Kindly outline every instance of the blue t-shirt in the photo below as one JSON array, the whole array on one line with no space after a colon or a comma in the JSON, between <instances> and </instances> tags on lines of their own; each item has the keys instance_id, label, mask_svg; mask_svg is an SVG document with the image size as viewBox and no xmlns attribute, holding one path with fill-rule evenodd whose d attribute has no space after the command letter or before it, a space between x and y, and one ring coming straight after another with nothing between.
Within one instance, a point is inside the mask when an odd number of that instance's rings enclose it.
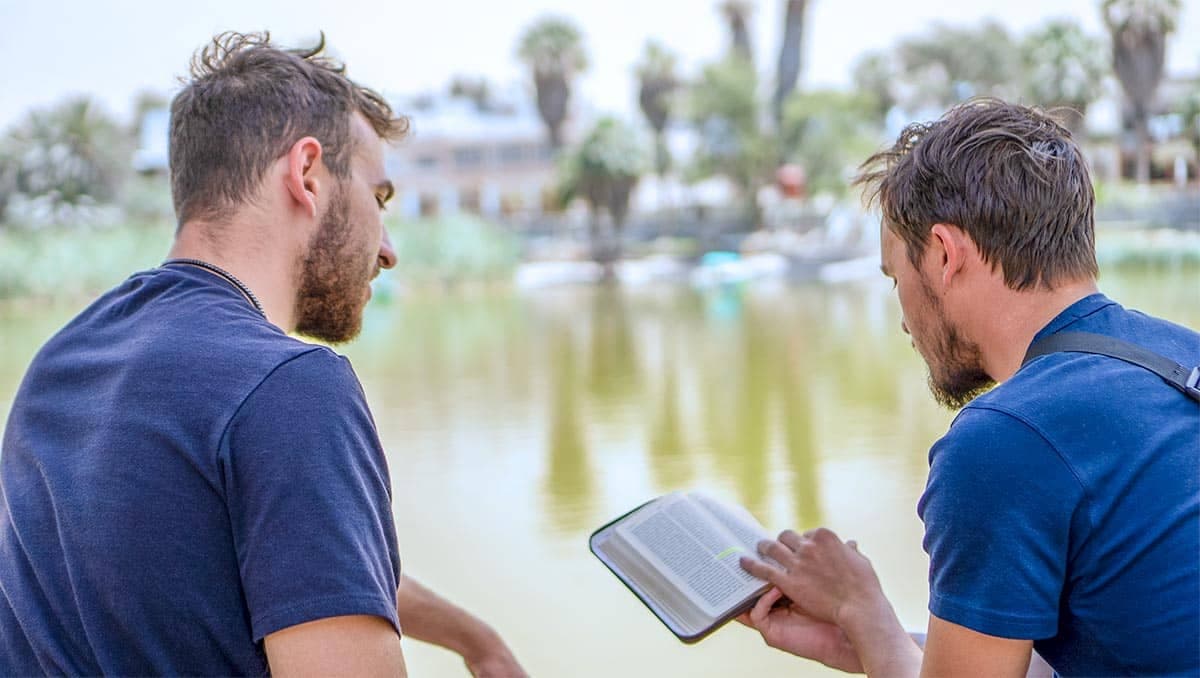
<instances>
[{"instance_id":1,"label":"blue t-shirt","mask_svg":"<svg viewBox=\"0 0 1200 678\"><path fill-rule=\"evenodd\" d=\"M1062 676L1195 675L1200 671L1200 408L1153 373L1114 358L1078 353L1056 353L1036 358L1001 385L966 406L930 452L930 476L918 509L926 527L925 548L930 557L930 612L938 617L992 636L1033 640L1037 651ZM1200 365L1200 335L1188 329L1124 308L1099 293L1074 303L1039 333L1036 339L1064 330L1102 334L1132 342L1188 366Z\"/></svg>"},{"instance_id":2,"label":"blue t-shirt","mask_svg":"<svg viewBox=\"0 0 1200 678\"><path fill-rule=\"evenodd\" d=\"M35 357L13 402L0 457L0 674L261 675L269 672L260 640L271 633L309 620L361 613L385 618L397 628L396 599L399 567L386 462L361 387L348 361L328 349L293 340L263 318L235 288L207 271L184 264L138 273L94 303L53 337Z\"/></svg>"}]
</instances>

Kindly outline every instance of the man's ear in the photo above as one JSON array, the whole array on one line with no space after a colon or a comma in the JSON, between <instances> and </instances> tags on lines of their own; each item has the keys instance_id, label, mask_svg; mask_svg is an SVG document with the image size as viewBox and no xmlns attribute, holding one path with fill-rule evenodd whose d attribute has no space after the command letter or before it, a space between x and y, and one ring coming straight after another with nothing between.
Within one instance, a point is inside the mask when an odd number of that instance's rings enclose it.
<instances>
[{"instance_id":1,"label":"man's ear","mask_svg":"<svg viewBox=\"0 0 1200 678\"><path fill-rule=\"evenodd\" d=\"M286 184L289 192L299 207L315 219L317 214L317 198L322 188L317 177L317 168L320 167L323 150L319 141L309 135L299 140L292 146L287 155L287 169Z\"/></svg>"},{"instance_id":2,"label":"man's ear","mask_svg":"<svg viewBox=\"0 0 1200 678\"><path fill-rule=\"evenodd\" d=\"M938 223L931 227L931 242L935 255L939 258L938 263L942 286L948 286L955 276L959 274L967 263L967 259L974 250L973 246L965 232L954 224Z\"/></svg>"}]
</instances>

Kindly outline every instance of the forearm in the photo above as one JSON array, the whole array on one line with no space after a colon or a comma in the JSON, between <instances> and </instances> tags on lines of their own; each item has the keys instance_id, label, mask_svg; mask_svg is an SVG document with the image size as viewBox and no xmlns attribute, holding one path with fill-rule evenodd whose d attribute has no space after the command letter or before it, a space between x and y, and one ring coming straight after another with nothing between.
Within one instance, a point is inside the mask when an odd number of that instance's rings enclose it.
<instances>
[{"instance_id":1,"label":"forearm","mask_svg":"<svg viewBox=\"0 0 1200 678\"><path fill-rule=\"evenodd\" d=\"M865 607L849 610L839 622L850 641L857 651L865 673L873 677L915 678L920 675L923 656L919 637L906 631L900 623L890 603L882 595Z\"/></svg>"},{"instance_id":2,"label":"forearm","mask_svg":"<svg viewBox=\"0 0 1200 678\"><path fill-rule=\"evenodd\" d=\"M484 653L493 645L502 641L496 632L480 619L426 588L408 576L402 576L397 593L397 612L404 636L443 647L460 655L469 661Z\"/></svg>"}]
</instances>

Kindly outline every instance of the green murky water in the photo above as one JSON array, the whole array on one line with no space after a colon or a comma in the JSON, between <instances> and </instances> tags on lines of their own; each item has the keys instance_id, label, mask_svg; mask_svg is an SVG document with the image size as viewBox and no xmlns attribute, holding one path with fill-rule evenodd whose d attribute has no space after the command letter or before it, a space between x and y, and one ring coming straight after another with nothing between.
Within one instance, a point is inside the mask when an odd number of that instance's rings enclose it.
<instances>
[{"instance_id":1,"label":"green murky water","mask_svg":"<svg viewBox=\"0 0 1200 678\"><path fill-rule=\"evenodd\" d=\"M750 631L733 625L693 648L679 644L587 551L586 537L599 524L652 496L680 488L701 488L746 505L770 528L829 526L846 538L854 537L874 563L906 626L925 628L926 564L914 505L924 485L927 447L944 431L952 416L934 406L925 389L925 367L900 331L898 308L886 283L881 280L833 287L761 285L699 292L685 288L653 287L621 291L580 288L399 299L369 308L364 336L345 351L354 362L374 411L391 466L400 543L406 571L483 616L503 633L534 676L677 676L826 675L819 666L770 650ZM1200 328L1200 274L1193 268L1105 271L1101 288L1123 304ZM39 345L79 307L11 304L0 308L0 411L6 414L22 372ZM454 655L409 642L406 649L412 676L466 676Z\"/></svg>"}]
</instances>

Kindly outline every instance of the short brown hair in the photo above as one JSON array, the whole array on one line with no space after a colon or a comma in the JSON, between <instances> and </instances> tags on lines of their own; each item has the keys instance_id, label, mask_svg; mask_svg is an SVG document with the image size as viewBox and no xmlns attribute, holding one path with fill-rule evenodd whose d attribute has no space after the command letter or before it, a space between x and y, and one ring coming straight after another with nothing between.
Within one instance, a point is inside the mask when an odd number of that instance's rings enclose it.
<instances>
[{"instance_id":1,"label":"short brown hair","mask_svg":"<svg viewBox=\"0 0 1200 678\"><path fill-rule=\"evenodd\" d=\"M1040 286L1051 290L1060 283L1098 275L1094 239L1094 192L1084 158L1067 129L1040 110L983 97L955 106L935 122L913 124L904 129L893 147L869 157L854 183L865 187L868 203L879 202L886 226L905 242L909 259L917 266L934 223L952 224L963 229L979 249L984 260L1001 269L1007 286L1018 291Z\"/></svg>"},{"instance_id":2,"label":"short brown hair","mask_svg":"<svg viewBox=\"0 0 1200 678\"><path fill-rule=\"evenodd\" d=\"M409 128L407 118L397 117L381 95L346 78L344 65L321 55L326 43L322 34L317 45L309 49L282 49L270 43L270 34L224 32L195 54L191 64L191 78L171 103L169 159L173 199L179 226L196 217L221 222L254 193L268 168L298 140L311 135L322 143L324 164L340 179L349 175L353 143L350 127L352 113L361 113L381 138L388 141L402 138Z\"/></svg>"}]
</instances>

